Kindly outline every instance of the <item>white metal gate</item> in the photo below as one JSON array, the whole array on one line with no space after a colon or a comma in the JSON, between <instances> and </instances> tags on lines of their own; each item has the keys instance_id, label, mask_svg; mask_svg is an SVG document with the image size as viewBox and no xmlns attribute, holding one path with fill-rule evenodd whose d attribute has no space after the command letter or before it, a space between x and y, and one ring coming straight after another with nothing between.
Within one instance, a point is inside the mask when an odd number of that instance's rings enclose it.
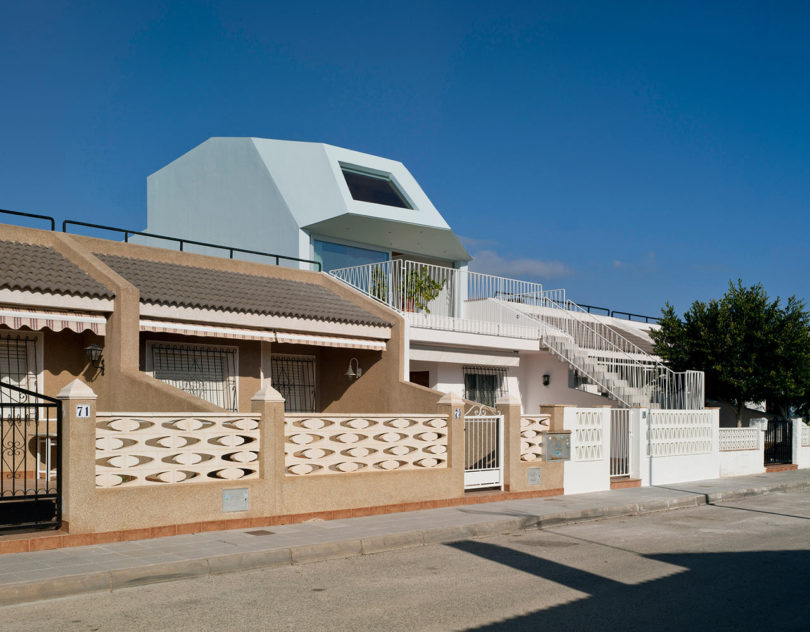
<instances>
[{"instance_id":1,"label":"white metal gate","mask_svg":"<svg viewBox=\"0 0 810 632\"><path fill-rule=\"evenodd\" d=\"M629 476L630 434L630 409L611 409L610 450L610 476Z\"/></svg>"},{"instance_id":2,"label":"white metal gate","mask_svg":"<svg viewBox=\"0 0 810 632\"><path fill-rule=\"evenodd\" d=\"M503 416L499 414L497 410L481 405L475 405L467 411L464 421L465 431L465 466L464 483L465 489L491 488L495 487L503 489L503 429Z\"/></svg>"}]
</instances>

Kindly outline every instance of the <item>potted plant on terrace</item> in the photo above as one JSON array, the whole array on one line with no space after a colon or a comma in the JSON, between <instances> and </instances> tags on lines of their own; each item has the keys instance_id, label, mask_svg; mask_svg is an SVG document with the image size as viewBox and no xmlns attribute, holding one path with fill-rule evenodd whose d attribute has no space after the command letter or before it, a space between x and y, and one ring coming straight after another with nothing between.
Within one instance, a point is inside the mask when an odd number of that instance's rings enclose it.
<instances>
[{"instance_id":1,"label":"potted plant on terrace","mask_svg":"<svg viewBox=\"0 0 810 632\"><path fill-rule=\"evenodd\" d=\"M371 296L384 303L388 303L388 278L386 272L380 268L375 268L372 270L371 281Z\"/></svg>"},{"instance_id":2,"label":"potted plant on terrace","mask_svg":"<svg viewBox=\"0 0 810 632\"><path fill-rule=\"evenodd\" d=\"M406 274L405 293L405 310L410 312L417 311L423 311L429 314L430 310L428 306L439 294L445 286L446 280L439 281L432 279L426 266L421 266L418 268L412 269Z\"/></svg>"}]
</instances>

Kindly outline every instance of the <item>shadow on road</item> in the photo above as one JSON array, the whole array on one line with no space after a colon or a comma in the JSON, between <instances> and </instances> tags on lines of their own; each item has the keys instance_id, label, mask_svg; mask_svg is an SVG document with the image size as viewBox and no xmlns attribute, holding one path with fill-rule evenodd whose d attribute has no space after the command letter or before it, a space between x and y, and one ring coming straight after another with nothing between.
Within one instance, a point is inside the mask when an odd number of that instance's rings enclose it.
<instances>
[{"instance_id":1,"label":"shadow on road","mask_svg":"<svg viewBox=\"0 0 810 632\"><path fill-rule=\"evenodd\" d=\"M810 606L807 599L810 574L810 550L665 554L640 556L688 569L683 572L640 584L629 585L576 568L509 548L481 541L460 541L447 545L456 549L571 588L588 594L585 598L474 628L472 630L620 630L734 630L738 632L750 630L810 630Z\"/></svg>"}]
</instances>

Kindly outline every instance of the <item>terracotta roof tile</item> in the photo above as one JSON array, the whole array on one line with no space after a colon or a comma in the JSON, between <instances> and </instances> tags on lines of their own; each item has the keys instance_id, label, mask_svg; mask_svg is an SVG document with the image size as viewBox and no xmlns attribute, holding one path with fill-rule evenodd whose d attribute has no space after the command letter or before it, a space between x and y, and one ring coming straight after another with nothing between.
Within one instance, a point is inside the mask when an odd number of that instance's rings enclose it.
<instances>
[{"instance_id":1,"label":"terracotta roof tile","mask_svg":"<svg viewBox=\"0 0 810 632\"><path fill-rule=\"evenodd\" d=\"M69 261L55 249L49 246L7 241L0 241L0 288L25 291L84 296L95 298L114 298L114 293L107 289L80 268Z\"/></svg>"},{"instance_id":2,"label":"terracotta roof tile","mask_svg":"<svg viewBox=\"0 0 810 632\"><path fill-rule=\"evenodd\" d=\"M305 318L365 325L388 326L389 323L325 288L317 284L248 274L103 254L95 254L107 265L138 288L143 302L165 305Z\"/></svg>"}]
</instances>

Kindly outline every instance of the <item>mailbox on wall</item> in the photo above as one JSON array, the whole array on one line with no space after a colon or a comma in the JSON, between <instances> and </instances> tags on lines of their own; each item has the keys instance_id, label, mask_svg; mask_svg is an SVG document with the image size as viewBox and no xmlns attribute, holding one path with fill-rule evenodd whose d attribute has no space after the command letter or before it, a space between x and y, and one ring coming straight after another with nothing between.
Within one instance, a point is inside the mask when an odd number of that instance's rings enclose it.
<instances>
[{"instance_id":1,"label":"mailbox on wall","mask_svg":"<svg viewBox=\"0 0 810 632\"><path fill-rule=\"evenodd\" d=\"M548 462L563 461L570 460L571 448L571 435L567 432L563 433L547 432L544 435L544 447L543 445L544 460Z\"/></svg>"}]
</instances>

